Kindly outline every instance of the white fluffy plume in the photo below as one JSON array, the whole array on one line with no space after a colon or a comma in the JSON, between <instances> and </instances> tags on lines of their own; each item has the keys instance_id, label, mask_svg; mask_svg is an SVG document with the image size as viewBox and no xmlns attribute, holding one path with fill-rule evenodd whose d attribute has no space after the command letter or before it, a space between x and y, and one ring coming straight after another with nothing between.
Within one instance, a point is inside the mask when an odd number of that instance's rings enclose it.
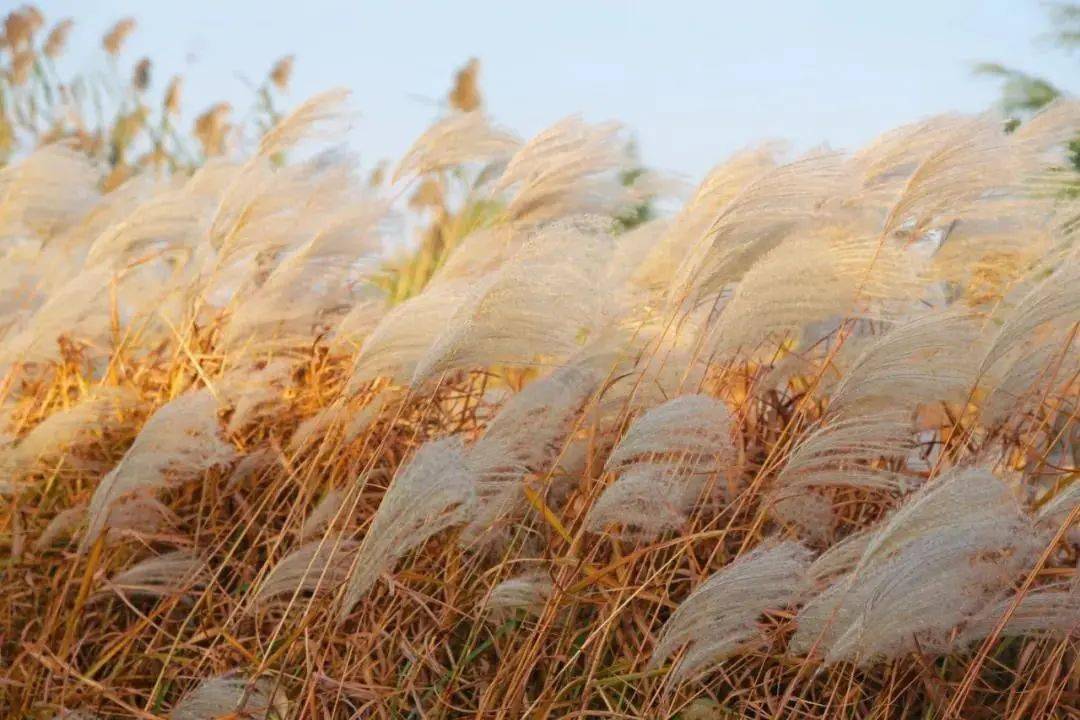
<instances>
[{"instance_id":1,"label":"white fluffy plume","mask_svg":"<svg viewBox=\"0 0 1080 720\"><path fill-rule=\"evenodd\" d=\"M535 571L509 578L501 582L490 591L484 611L498 617L510 615L515 611L522 610L535 614L541 609L553 592L553 584L549 573L542 571Z\"/></svg>"},{"instance_id":2,"label":"white fluffy plume","mask_svg":"<svg viewBox=\"0 0 1080 720\"><path fill-rule=\"evenodd\" d=\"M97 198L96 185L99 173L84 153L60 144L43 146L21 161L7 166L0 174L0 236L10 236L26 232L32 232L43 238L49 238L75 222L88 212Z\"/></svg>"},{"instance_id":3,"label":"white fluffy plume","mask_svg":"<svg viewBox=\"0 0 1080 720\"><path fill-rule=\"evenodd\" d=\"M134 405L137 398L129 389L115 387L101 387L93 390L74 405L49 416L18 441L13 448L0 452L0 467L11 473L27 472L40 460L53 456L69 448L88 436L116 426L122 421L123 413Z\"/></svg>"},{"instance_id":4,"label":"white fluffy plume","mask_svg":"<svg viewBox=\"0 0 1080 720\"><path fill-rule=\"evenodd\" d=\"M163 597L196 592L206 585L207 579L206 567L203 561L186 551L181 550L146 559L115 575L109 580L109 586L119 593L132 596Z\"/></svg>"},{"instance_id":5,"label":"white fluffy plume","mask_svg":"<svg viewBox=\"0 0 1080 720\"><path fill-rule=\"evenodd\" d=\"M872 236L855 234L858 228L826 223L813 231L793 237L761 257L743 276L712 330L718 352L732 353L740 349L749 354L771 352L786 338L798 338L809 325L833 319L881 314L883 301L905 297L912 287L913 273L910 264L900 250Z\"/></svg>"},{"instance_id":6,"label":"white fluffy plume","mask_svg":"<svg viewBox=\"0 0 1080 720\"><path fill-rule=\"evenodd\" d=\"M371 588L382 571L393 566L402 555L439 532L467 519L472 509L475 492L475 479L466 462L462 440L456 436L426 443L399 472L392 482L371 522L350 570L347 586L340 607L339 618L344 620L356 604Z\"/></svg>"},{"instance_id":7,"label":"white fluffy plume","mask_svg":"<svg viewBox=\"0 0 1080 720\"><path fill-rule=\"evenodd\" d=\"M719 293L723 288L739 279L756 261L786 238L798 224L809 219L825 198L838 191L844 178L842 171L843 157L836 153L820 153L809 155L796 161L748 174L747 182L719 209L707 231L706 240L687 254L675 276L670 292L676 297L683 295L699 296Z\"/></svg>"},{"instance_id":8,"label":"white fluffy plume","mask_svg":"<svg viewBox=\"0 0 1080 720\"><path fill-rule=\"evenodd\" d=\"M435 337L444 330L463 301L470 295L471 287L467 282L449 282L428 287L424 292L396 306L386 313L366 338L358 355L349 385L349 390L356 390L363 382L384 375L399 382L406 382L414 375L415 369L428 352Z\"/></svg>"},{"instance_id":9,"label":"white fluffy plume","mask_svg":"<svg viewBox=\"0 0 1080 720\"><path fill-rule=\"evenodd\" d=\"M543 476L563 450L574 421L603 379L604 370L593 357L556 370L546 377L533 382L508 400L492 420L483 436L469 449L466 460L476 479L476 508L462 539L470 540L493 527L502 518L520 508L525 499L522 488L527 476L531 474Z\"/></svg>"},{"instance_id":10,"label":"white fluffy plume","mask_svg":"<svg viewBox=\"0 0 1080 720\"><path fill-rule=\"evenodd\" d=\"M978 349L981 327L980 318L968 312L947 311L925 314L893 328L863 351L832 392L829 414L850 417L869 411L906 408L912 410L919 404L941 401L962 402L973 388L975 373L968 353ZM965 348L964 352L958 352L957 347Z\"/></svg>"},{"instance_id":11,"label":"white fluffy plume","mask_svg":"<svg viewBox=\"0 0 1080 720\"><path fill-rule=\"evenodd\" d=\"M765 611L782 609L798 601L804 591L804 575L810 560L810 551L795 542L784 542L777 544L767 544L736 560L712 576L683 601L665 625L651 659L653 667L686 645L686 651L677 662L669 677L675 680L684 679L709 665L722 660L746 643L760 636L758 620Z\"/></svg>"},{"instance_id":12,"label":"white fluffy plume","mask_svg":"<svg viewBox=\"0 0 1080 720\"><path fill-rule=\"evenodd\" d=\"M276 690L275 682L269 678L250 680L234 675L207 678L179 700L169 713L170 720L207 720L212 718L241 717L255 718L286 717L289 712L289 703L283 692Z\"/></svg>"},{"instance_id":13,"label":"white fluffy plume","mask_svg":"<svg viewBox=\"0 0 1080 720\"><path fill-rule=\"evenodd\" d=\"M950 647L950 632L982 609L1012 584L1039 547L1037 534L1005 484L983 468L955 470L924 488L867 539L857 564L799 611L798 628L791 648L802 653L814 648L823 653L827 661L855 660L865 664L876 658L919 648L942 651Z\"/></svg>"},{"instance_id":14,"label":"white fluffy plume","mask_svg":"<svg viewBox=\"0 0 1080 720\"><path fill-rule=\"evenodd\" d=\"M609 456L604 470L617 472L619 476L602 494L590 512L587 526L596 531L615 521L623 526L623 535L649 537L680 525L710 477L731 469L736 459L730 413L723 401L703 395L685 395L658 405L637 418Z\"/></svg>"},{"instance_id":15,"label":"white fluffy plume","mask_svg":"<svg viewBox=\"0 0 1080 720\"><path fill-rule=\"evenodd\" d=\"M230 461L235 455L234 449L220 438L217 400L206 390L197 390L180 396L158 409L145 424L131 447L112 471L101 480L91 500L88 513L88 528L81 545L85 552L104 529L112 505L137 490L159 488L175 482L186 480L211 467Z\"/></svg>"},{"instance_id":16,"label":"white fluffy plume","mask_svg":"<svg viewBox=\"0 0 1080 720\"><path fill-rule=\"evenodd\" d=\"M535 136L513 156L494 189L498 193L513 186L517 188L506 209L513 220L525 222L538 222L585 213L613 213L624 201L624 189L613 171L624 163L624 153L617 141L619 126L614 123L589 125L575 115L562 120Z\"/></svg>"},{"instance_id":17,"label":"white fluffy plume","mask_svg":"<svg viewBox=\"0 0 1080 720\"><path fill-rule=\"evenodd\" d=\"M582 333L596 332L610 315L613 300L604 283L604 269L612 249L611 238L587 228L568 223L551 226L539 232L507 264L478 284L468 298L452 315L430 349L417 365L411 383L417 385L451 370L507 363L514 364L535 362L539 355L554 361L566 358L579 348Z\"/></svg>"},{"instance_id":18,"label":"white fluffy plume","mask_svg":"<svg viewBox=\"0 0 1080 720\"><path fill-rule=\"evenodd\" d=\"M255 597L257 603L264 603L279 596L297 593L333 593L348 579L350 566L359 543L333 535L327 535L321 539L307 543L285 557L277 563L259 587Z\"/></svg>"},{"instance_id":19,"label":"white fluffy plume","mask_svg":"<svg viewBox=\"0 0 1080 720\"><path fill-rule=\"evenodd\" d=\"M521 144L514 136L491 125L490 121L482 112L453 113L431 126L414 143L401 159L394 175L395 181L410 175L420 175L471 162L489 162L508 158Z\"/></svg>"}]
</instances>

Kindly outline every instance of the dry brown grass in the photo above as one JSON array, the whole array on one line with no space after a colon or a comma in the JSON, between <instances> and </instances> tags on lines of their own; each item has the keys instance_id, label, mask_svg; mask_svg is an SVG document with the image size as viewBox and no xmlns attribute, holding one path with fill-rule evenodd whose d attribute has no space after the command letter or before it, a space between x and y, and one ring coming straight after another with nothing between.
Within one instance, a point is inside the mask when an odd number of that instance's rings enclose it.
<instances>
[{"instance_id":1,"label":"dry brown grass","mask_svg":"<svg viewBox=\"0 0 1080 720\"><path fill-rule=\"evenodd\" d=\"M1075 641L1012 638L996 644L987 658L908 656L868 670L845 665L823 668L783 652L792 616L778 611L765 619L774 639L718 667L707 682L667 687L664 669L645 669L663 621L697 583L769 534L750 488L717 512L696 512L680 534L637 547L585 532L584 514L604 485L596 458L577 484L576 498L555 514L539 492L529 498L541 512L514 527L509 543L489 556L467 552L443 535L427 543L363 602L343 626L335 623L331 598L293 598L292 607L251 611L253 591L271 566L296 544L302 520L327 488L346 487L359 476L350 527L363 528L372 516L396 466L425 440L452 432L475 433L486 410L476 393L481 376L444 384L435 395L410 399L349 444L333 432L295 453L281 448L302 417L329 403L342 384L346 361L317 349L295 369L297 384L287 408L234 438L241 451L270 448L269 466L234 484L220 471L169 493L167 500L180 525L114 543L99 542L85 558L60 545L38 553L27 548L59 511L86 502L98 474L65 458L34 473L35 498L10 504L3 528L10 554L4 574L5 702L12 716L28 716L44 707L94 707L117 716L157 717L200 679L243 667L252 676L270 675L288 691L295 717L462 717L669 717L701 697L714 700L716 717L937 717L960 694L969 672L977 680L963 695L959 717L1064 717L1077 702ZM158 404L222 365L204 333L188 331L176 348L131 361L121 349L111 356L108 384L133 388L148 404ZM114 571L164 546L186 548L206 558L214 578L202 592L156 599L94 594ZM794 397L743 402L745 471L751 484L780 462L786 429L811 420L819 409ZM555 590L538 617L522 616L494 624L486 620L482 601L499 581L539 565L550 568ZM89 373L73 356L44 382L22 384L18 416L31 423L77 391ZM887 497L870 502L856 491L835 495L841 527L863 527L887 511ZM106 468L124 452L132 429L95 440L80 451L80 458ZM1046 580L1068 578L1076 549L1064 548L1035 575ZM957 422L945 452L961 453L968 428ZM727 380L736 388L748 379L734 369Z\"/></svg>"}]
</instances>

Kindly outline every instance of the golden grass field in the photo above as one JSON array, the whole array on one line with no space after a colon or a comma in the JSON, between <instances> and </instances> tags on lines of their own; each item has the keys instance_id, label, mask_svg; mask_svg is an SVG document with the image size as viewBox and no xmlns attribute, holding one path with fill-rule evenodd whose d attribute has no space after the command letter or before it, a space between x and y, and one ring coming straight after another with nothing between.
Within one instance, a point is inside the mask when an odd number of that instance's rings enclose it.
<instances>
[{"instance_id":1,"label":"golden grass field","mask_svg":"<svg viewBox=\"0 0 1080 720\"><path fill-rule=\"evenodd\" d=\"M475 61L456 75L442 115L397 162L371 172L337 147L351 114L348 92L334 89L284 110L292 58L279 61L257 93L255 123L241 125L224 102L184 124L179 80L151 99L148 60L105 79L60 80L53 65L70 27L22 7L5 19L0 91L0 588L0 716L15 718L851 718L1080 718L1080 482L1080 259L1076 181L1063 147L1080 129L1080 103L1061 99L1008 132L996 115L945 115L894 130L858 150L789 156L769 144L724 159L690 192L635 163L623 127L564 118L533 138L519 138L484 112ZM120 21L102 43L117 69L134 22Z\"/></svg>"}]
</instances>

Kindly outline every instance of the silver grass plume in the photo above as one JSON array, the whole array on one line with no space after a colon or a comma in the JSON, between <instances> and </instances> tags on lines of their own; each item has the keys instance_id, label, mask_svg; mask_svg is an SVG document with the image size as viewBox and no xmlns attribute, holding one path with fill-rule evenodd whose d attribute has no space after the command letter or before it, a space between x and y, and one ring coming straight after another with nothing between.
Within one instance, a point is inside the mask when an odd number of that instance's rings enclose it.
<instances>
[{"instance_id":1,"label":"silver grass plume","mask_svg":"<svg viewBox=\"0 0 1080 720\"><path fill-rule=\"evenodd\" d=\"M663 403L671 398L702 387L709 369L709 357L700 351L699 341L707 326L711 313L709 307L702 307L678 318L674 326L670 326L664 314L648 315L643 319L625 320L620 324L635 325L632 336L620 327L611 328L605 335L598 336L596 343L606 343L615 359L612 365L612 381L598 402L601 425L621 424L626 410L643 411Z\"/></svg>"},{"instance_id":2,"label":"silver grass plume","mask_svg":"<svg viewBox=\"0 0 1080 720\"><path fill-rule=\"evenodd\" d=\"M104 264L120 269L141 256L156 254L172 254L183 262L193 253L198 242L202 240L209 226L214 206L211 199L192 193L185 189L155 194L127 216L107 228L93 240L87 251L86 260L87 267Z\"/></svg>"},{"instance_id":3,"label":"silver grass plume","mask_svg":"<svg viewBox=\"0 0 1080 720\"><path fill-rule=\"evenodd\" d=\"M347 493L341 489L331 489L325 493L305 519L298 534L301 541L309 540L322 531L331 524L343 506Z\"/></svg>"},{"instance_id":4,"label":"silver grass plume","mask_svg":"<svg viewBox=\"0 0 1080 720\"><path fill-rule=\"evenodd\" d=\"M1037 283L1008 310L996 333L992 337L979 369L983 396L983 421L989 425L996 424L1013 409L1016 402L1040 385L1067 384L1080 372L1080 355L1073 350L1077 342L1077 318L1080 313L1080 258L1074 253L1064 258L1061 266Z\"/></svg>"},{"instance_id":5,"label":"silver grass plume","mask_svg":"<svg viewBox=\"0 0 1080 720\"><path fill-rule=\"evenodd\" d=\"M795 651L804 652L814 648L823 653L827 662L854 660L863 664L919 647L931 651L945 651L950 645L950 633L1010 587L1039 548L1039 536L1006 485L984 468L953 469L917 493L887 521L867 537L859 559L852 568L804 606L797 616L798 629L790 644Z\"/></svg>"},{"instance_id":6,"label":"silver grass plume","mask_svg":"<svg viewBox=\"0 0 1080 720\"><path fill-rule=\"evenodd\" d=\"M243 276L249 273L239 262L274 256L302 243L317 224L339 213L359 192L351 160L347 157L317 158L285 167L276 167L271 159L258 157L240 166L231 166L219 181L223 186L215 189L216 209L209 228L208 241L217 254L213 259L215 269L228 268ZM198 172L188 184L197 184Z\"/></svg>"},{"instance_id":7,"label":"silver grass plume","mask_svg":"<svg viewBox=\"0 0 1080 720\"><path fill-rule=\"evenodd\" d=\"M943 146L952 142L968 129L972 121L968 116L947 114L935 116L899 127L882 134L855 153L850 160L851 169L857 172L862 185L860 199L878 204L891 203L907 180L925 158Z\"/></svg>"},{"instance_id":8,"label":"silver grass plume","mask_svg":"<svg viewBox=\"0 0 1080 720\"><path fill-rule=\"evenodd\" d=\"M336 325L352 304L350 284L362 274L359 261L375 248L377 237L377 224L388 208L382 202L356 203L347 211L325 219L309 239L273 269L263 283L238 304L222 338L222 344L227 348L264 349L292 341L306 343L322 324L327 329Z\"/></svg>"},{"instance_id":9,"label":"silver grass plume","mask_svg":"<svg viewBox=\"0 0 1080 720\"><path fill-rule=\"evenodd\" d=\"M255 604L262 604L279 596L300 593L312 593L331 594L349 579L350 567L360 543L333 535L327 535L320 539L309 542L289 554L277 563L259 586L255 596Z\"/></svg>"},{"instance_id":10,"label":"silver grass plume","mask_svg":"<svg viewBox=\"0 0 1080 720\"><path fill-rule=\"evenodd\" d=\"M347 118L343 108L350 95L348 89L336 88L311 97L282 119L262 136L258 148L258 155L267 157L289 150L305 139L313 137L333 139L342 134L347 126Z\"/></svg>"},{"instance_id":11,"label":"silver grass plume","mask_svg":"<svg viewBox=\"0 0 1080 720\"><path fill-rule=\"evenodd\" d=\"M605 291L604 270L612 251L611 238L578 224L557 223L537 233L515 257L477 286L450 318L414 371L412 385L419 385L447 371L499 364L534 363L540 355L556 362L566 358L581 347L581 334L599 330L617 307L611 308L613 293Z\"/></svg>"},{"instance_id":12,"label":"silver grass plume","mask_svg":"<svg viewBox=\"0 0 1080 720\"><path fill-rule=\"evenodd\" d=\"M420 448L409 462L399 470L370 523L361 545L351 566L345 591L339 609L339 621L346 619L356 605L373 586L381 572L392 567L402 555L443 530L467 520L473 509L475 493L475 478L467 463L461 437L450 437L427 443Z\"/></svg>"},{"instance_id":13,"label":"silver grass plume","mask_svg":"<svg viewBox=\"0 0 1080 720\"><path fill-rule=\"evenodd\" d=\"M1070 484L1060 490L1040 507L1036 515L1037 520L1040 524L1049 525L1062 522L1080 502L1080 481L1074 479Z\"/></svg>"},{"instance_id":14,"label":"silver grass plume","mask_svg":"<svg viewBox=\"0 0 1080 720\"><path fill-rule=\"evenodd\" d=\"M273 465L280 458L277 450L268 447L249 451L242 456L230 473L229 482L230 486L243 481Z\"/></svg>"},{"instance_id":15,"label":"silver grass plume","mask_svg":"<svg viewBox=\"0 0 1080 720\"><path fill-rule=\"evenodd\" d=\"M589 125L576 115L560 121L535 136L513 156L493 190L496 194L513 187L517 188L507 207L508 216L514 221L534 223L580 214L594 213L613 214L626 200L626 191L613 172L625 164L625 157L617 141L620 126L615 123Z\"/></svg>"},{"instance_id":16,"label":"silver grass plume","mask_svg":"<svg viewBox=\"0 0 1080 720\"><path fill-rule=\"evenodd\" d=\"M613 254L613 268L612 275L614 283L641 297L652 297L662 283L650 281L650 272L644 266L670 231L671 221L667 218L660 217L645 221L630 229L616 235L616 250Z\"/></svg>"},{"instance_id":17,"label":"silver grass plume","mask_svg":"<svg viewBox=\"0 0 1080 720\"><path fill-rule=\"evenodd\" d=\"M11 473L28 472L38 460L60 453L74 445L89 434L106 430L119 424L123 413L134 406L136 398L133 392L125 388L115 387L98 387L71 407L54 413L45 419L19 440L13 448L0 453L0 467Z\"/></svg>"},{"instance_id":18,"label":"silver grass plume","mask_svg":"<svg viewBox=\"0 0 1080 720\"><path fill-rule=\"evenodd\" d=\"M1041 326L1063 320L1070 325L1074 324L1080 312L1080 256L1074 255L1063 262L1061 267L1037 283L1027 294L1020 298L1015 307L1006 317L992 339L981 364L981 371L984 372L1000 361L1015 348L1036 334L1036 330Z\"/></svg>"},{"instance_id":19,"label":"silver grass plume","mask_svg":"<svg viewBox=\"0 0 1080 720\"><path fill-rule=\"evenodd\" d=\"M178 527L181 523L176 513L154 496L152 488L137 490L114 503L108 513L105 525L108 529L108 536L111 541L115 537L133 536L140 539L171 529Z\"/></svg>"},{"instance_id":20,"label":"silver grass plume","mask_svg":"<svg viewBox=\"0 0 1080 720\"><path fill-rule=\"evenodd\" d=\"M796 226L812 217L820 204L842 186L842 156L835 153L816 153L786 164L777 166L757 174L723 205L707 229L706 240L686 256L674 277L669 293L674 300L686 295L694 297L718 294L727 286L736 281L759 259L786 238Z\"/></svg>"},{"instance_id":21,"label":"silver grass plume","mask_svg":"<svg viewBox=\"0 0 1080 720\"><path fill-rule=\"evenodd\" d=\"M285 695L269 677L250 680L234 675L223 675L202 680L197 686L178 701L169 714L170 720L203 720L226 717L277 718L286 718L289 713L289 703Z\"/></svg>"},{"instance_id":22,"label":"silver grass plume","mask_svg":"<svg viewBox=\"0 0 1080 720\"><path fill-rule=\"evenodd\" d=\"M1064 639L1077 636L1080 631L1080 583L1073 582L1067 585L1061 584L1036 588L1029 591L1018 601L1010 595L986 607L967 624L959 634L956 644L960 647L973 645L991 635L1008 612L1012 611L1002 628L1001 637L1036 636L1050 636Z\"/></svg>"},{"instance_id":23,"label":"silver grass plume","mask_svg":"<svg viewBox=\"0 0 1080 720\"><path fill-rule=\"evenodd\" d=\"M504 580L494 587L489 594L484 608L485 612L496 617L505 617L520 609L532 614L538 614L554 591L551 575L545 571L533 571Z\"/></svg>"},{"instance_id":24,"label":"silver grass plume","mask_svg":"<svg viewBox=\"0 0 1080 720\"><path fill-rule=\"evenodd\" d=\"M617 480L607 487L590 509L587 520L588 529L597 533L613 523L620 525L619 536L628 540L650 540L667 531L680 529L686 522L688 512L700 495L701 482L688 482L686 474L676 466L644 462L632 465L621 473Z\"/></svg>"},{"instance_id":25,"label":"silver grass plume","mask_svg":"<svg viewBox=\"0 0 1080 720\"><path fill-rule=\"evenodd\" d=\"M587 523L590 529L598 530L615 521L623 525L625 535L646 538L680 526L710 477L731 469L736 460L731 417L726 405L720 400L702 395L687 395L675 398L651 409L635 420L611 453L605 465L605 471L618 473L618 477L601 495L590 511Z\"/></svg>"},{"instance_id":26,"label":"silver grass plume","mask_svg":"<svg viewBox=\"0 0 1080 720\"><path fill-rule=\"evenodd\" d=\"M322 408L314 415L301 422L290 437L286 448L290 453L295 453L301 450L321 434L325 434L346 417L346 407L340 401Z\"/></svg>"},{"instance_id":27,"label":"silver grass plume","mask_svg":"<svg viewBox=\"0 0 1080 720\"><path fill-rule=\"evenodd\" d=\"M401 159L394 174L394 182L411 175L421 175L469 163L498 161L509 157L520 147L520 140L507 132L493 126L481 111L449 115L428 128L414 143Z\"/></svg>"},{"instance_id":28,"label":"silver grass plume","mask_svg":"<svg viewBox=\"0 0 1080 720\"><path fill-rule=\"evenodd\" d=\"M458 282L464 280L478 281L496 271L521 250L530 237L530 226L510 223L500 223L475 230L464 237L452 251L441 267L437 268L430 282L434 284Z\"/></svg>"},{"instance_id":29,"label":"silver grass plume","mask_svg":"<svg viewBox=\"0 0 1080 720\"><path fill-rule=\"evenodd\" d=\"M826 224L808 234L792 238L765 255L742 277L712 330L718 353L729 354L741 348L748 353L772 352L778 343L791 336L798 337L806 326L835 318L880 315L883 301L905 297L913 286L914 278L910 263L899 250L871 236L852 235L853 228Z\"/></svg>"},{"instance_id":30,"label":"silver grass plume","mask_svg":"<svg viewBox=\"0 0 1080 720\"><path fill-rule=\"evenodd\" d=\"M335 341L346 346L356 347L372 332L381 320L389 312L389 302L384 292L373 286L365 285L358 288L358 293L352 307L343 316L334 331Z\"/></svg>"},{"instance_id":31,"label":"silver grass plume","mask_svg":"<svg viewBox=\"0 0 1080 720\"><path fill-rule=\"evenodd\" d=\"M1020 178L1016 155L1008 151L1008 140L999 123L990 116L969 119L944 133L939 144L923 156L901 186L882 224L882 235L887 236L899 231L908 234L918 234L947 213L962 210L991 191L1015 187Z\"/></svg>"},{"instance_id":32,"label":"silver grass plume","mask_svg":"<svg viewBox=\"0 0 1080 720\"><path fill-rule=\"evenodd\" d=\"M220 396L232 406L232 414L226 429L226 433L233 434L250 424L267 417L280 407L284 400L284 395L291 382L293 365L290 361L282 359L269 362L261 368L248 366L235 369L224 376L216 388Z\"/></svg>"},{"instance_id":33,"label":"silver grass plume","mask_svg":"<svg viewBox=\"0 0 1080 720\"><path fill-rule=\"evenodd\" d=\"M61 144L44 145L19 162L12 164L0 171L0 238L31 232L43 239L48 239L74 224L87 213L98 199L96 188L99 172L84 153Z\"/></svg>"},{"instance_id":34,"label":"silver grass plume","mask_svg":"<svg viewBox=\"0 0 1080 720\"><path fill-rule=\"evenodd\" d=\"M197 557L184 550L179 550L162 555L145 559L113 576L108 582L109 588L124 595L148 597L167 597L176 595L196 593L204 587L208 580L205 563Z\"/></svg>"},{"instance_id":35,"label":"silver grass plume","mask_svg":"<svg viewBox=\"0 0 1080 720\"><path fill-rule=\"evenodd\" d=\"M397 382L406 382L415 374L415 369L431 347L432 339L438 336L473 289L469 282L448 282L426 288L423 292L396 306L386 313L366 338L357 357L347 388L347 393L355 392L365 382L380 376L385 376Z\"/></svg>"},{"instance_id":36,"label":"silver grass plume","mask_svg":"<svg viewBox=\"0 0 1080 720\"><path fill-rule=\"evenodd\" d=\"M235 455L234 449L220 438L217 400L206 390L197 390L181 395L160 408L149 418L132 445L117 465L101 480L92 497L88 512L88 528L82 540L81 550L86 551L105 528L111 506L134 491L164 487L176 482L186 480L214 466L230 461Z\"/></svg>"},{"instance_id":37,"label":"silver grass plume","mask_svg":"<svg viewBox=\"0 0 1080 720\"><path fill-rule=\"evenodd\" d=\"M391 386L381 390L368 400L364 407L352 415L345 428L345 441L350 442L370 428L382 415L386 411L402 399L404 391L398 387Z\"/></svg>"},{"instance_id":38,"label":"silver grass plume","mask_svg":"<svg viewBox=\"0 0 1080 720\"><path fill-rule=\"evenodd\" d=\"M62 334L75 339L97 340L106 336L109 325L108 300L110 286L117 278L109 267L97 267L78 274L51 293L46 301L29 317L20 331L8 337L0 351L0 369L14 362L29 363L47 361L57 358L56 341Z\"/></svg>"},{"instance_id":39,"label":"silver grass plume","mask_svg":"<svg viewBox=\"0 0 1080 720\"><path fill-rule=\"evenodd\" d=\"M842 486L884 489L903 489L916 483L900 474L878 467L879 460L901 460L907 456L913 444L913 428L910 413L883 410L872 414L838 419L825 418L824 422L805 434L789 455L787 462L777 478L777 487L788 490L813 486Z\"/></svg>"},{"instance_id":40,"label":"silver grass plume","mask_svg":"<svg viewBox=\"0 0 1080 720\"><path fill-rule=\"evenodd\" d=\"M634 275L635 281L648 287L667 288L689 253L696 251L700 253L708 250L708 230L725 206L753 181L775 166L775 148L767 147L739 152L712 170L701 183L692 197L667 226L659 242L655 243Z\"/></svg>"},{"instance_id":41,"label":"silver grass plume","mask_svg":"<svg viewBox=\"0 0 1080 720\"><path fill-rule=\"evenodd\" d=\"M704 395L682 395L650 409L635 420L613 450L605 465L605 471L618 471L646 459L650 461L665 460L675 463L695 466L704 462L710 470L719 469L734 461L732 442L732 420L726 404L719 399Z\"/></svg>"},{"instance_id":42,"label":"silver grass plume","mask_svg":"<svg viewBox=\"0 0 1080 720\"><path fill-rule=\"evenodd\" d=\"M86 504L78 504L61 511L53 517L35 541L33 547L36 552L43 552L49 549L55 542L63 537L69 537L81 524L85 518Z\"/></svg>"},{"instance_id":43,"label":"silver grass plume","mask_svg":"<svg viewBox=\"0 0 1080 720\"><path fill-rule=\"evenodd\" d=\"M854 533L835 543L828 548L811 563L807 571L807 579L810 586L816 590L822 590L829 586L836 578L849 572L857 565L873 535L875 529L871 527Z\"/></svg>"},{"instance_id":44,"label":"silver grass plume","mask_svg":"<svg viewBox=\"0 0 1080 720\"><path fill-rule=\"evenodd\" d=\"M757 620L765 611L782 609L797 602L805 591L804 578L811 554L805 547L793 542L768 543L739 558L713 575L684 600L666 623L652 655L650 665L654 667L681 648L688 648L670 671L671 681L679 681L706 667L722 660L761 635Z\"/></svg>"},{"instance_id":45,"label":"silver grass plume","mask_svg":"<svg viewBox=\"0 0 1080 720\"><path fill-rule=\"evenodd\" d=\"M598 388L604 377L605 368L594 357L586 357L531 383L508 400L491 421L483 435L467 452L466 462L476 478L476 506L468 526L462 534L462 540L467 543L493 528L500 519L520 509L525 501L523 486L530 474L543 476L563 450L573 422Z\"/></svg>"},{"instance_id":46,"label":"silver grass plume","mask_svg":"<svg viewBox=\"0 0 1080 720\"><path fill-rule=\"evenodd\" d=\"M865 348L831 393L829 412L830 416L851 417L870 411L905 408L913 411L919 403L947 402L963 403L972 389L976 378L968 352L978 351L981 332L981 318L969 312L949 310L925 313L896 326ZM965 348L964 352L957 352L958 347Z\"/></svg>"},{"instance_id":47,"label":"silver grass plume","mask_svg":"<svg viewBox=\"0 0 1080 720\"><path fill-rule=\"evenodd\" d=\"M985 201L942 229L928 234L924 237L937 239L927 271L927 279L939 280L963 302L974 307L991 307L1009 295L1029 270L1051 255L1055 241L1059 236L1059 219L1055 217L1053 198L1006 195L995 202Z\"/></svg>"}]
</instances>

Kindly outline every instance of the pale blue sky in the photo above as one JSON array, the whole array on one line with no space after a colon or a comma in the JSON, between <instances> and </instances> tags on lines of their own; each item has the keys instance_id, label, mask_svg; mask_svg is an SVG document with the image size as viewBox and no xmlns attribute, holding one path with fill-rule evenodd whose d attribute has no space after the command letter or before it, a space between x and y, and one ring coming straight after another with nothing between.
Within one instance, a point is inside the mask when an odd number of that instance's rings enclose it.
<instances>
[{"instance_id":1,"label":"pale blue sky","mask_svg":"<svg viewBox=\"0 0 1080 720\"><path fill-rule=\"evenodd\" d=\"M589 120L619 119L635 134L645 163L695 179L728 153L763 139L787 139L799 150L825 142L849 149L900 123L948 110L979 111L998 100L997 83L971 77L972 63L992 59L1047 77L1066 89L1079 85L1080 58L1062 52L1038 37L1049 29L1044 7L1030 0L757 0L742 2L664 0L655 2L601 0L372 2L219 0L39 0L48 18L75 17L69 62L100 63L99 37L117 18L132 14L140 23L123 56L130 63L147 54L155 61L155 85L160 89L174 71L185 75L185 105L201 108L220 98L246 109L251 96L240 77L260 81L276 58L293 52L297 57L292 93L293 100L339 84L351 88L359 117L350 139L367 165L398 156L439 111L431 102L445 94L454 70L473 54L483 61L481 85L489 112L500 122L525 137L569 113L580 112Z\"/></svg>"}]
</instances>

